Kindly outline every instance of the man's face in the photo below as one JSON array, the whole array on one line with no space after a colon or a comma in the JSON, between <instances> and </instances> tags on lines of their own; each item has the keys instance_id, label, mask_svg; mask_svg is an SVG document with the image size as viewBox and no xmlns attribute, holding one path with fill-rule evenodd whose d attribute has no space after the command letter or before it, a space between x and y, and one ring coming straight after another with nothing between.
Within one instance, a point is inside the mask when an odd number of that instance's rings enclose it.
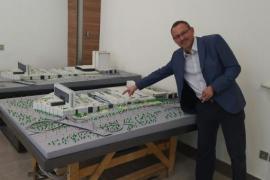
<instances>
[{"instance_id":1,"label":"man's face","mask_svg":"<svg viewBox=\"0 0 270 180\"><path fill-rule=\"evenodd\" d=\"M171 32L173 39L177 45L184 49L186 51L190 51L192 47L194 38L194 31L193 27L189 27L189 26L183 23L179 24L173 28Z\"/></svg>"}]
</instances>

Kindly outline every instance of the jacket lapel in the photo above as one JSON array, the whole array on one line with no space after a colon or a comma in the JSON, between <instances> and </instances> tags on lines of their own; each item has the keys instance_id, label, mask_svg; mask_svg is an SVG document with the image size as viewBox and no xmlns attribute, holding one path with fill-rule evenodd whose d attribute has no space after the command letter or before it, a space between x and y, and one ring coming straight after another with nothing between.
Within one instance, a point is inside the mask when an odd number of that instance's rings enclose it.
<instances>
[{"instance_id":1,"label":"jacket lapel","mask_svg":"<svg viewBox=\"0 0 270 180\"><path fill-rule=\"evenodd\" d=\"M198 52L199 58L201 69L202 73L203 72L205 59L205 51L206 49L203 43L201 38L199 37L195 37L197 38L197 42Z\"/></svg>"}]
</instances>

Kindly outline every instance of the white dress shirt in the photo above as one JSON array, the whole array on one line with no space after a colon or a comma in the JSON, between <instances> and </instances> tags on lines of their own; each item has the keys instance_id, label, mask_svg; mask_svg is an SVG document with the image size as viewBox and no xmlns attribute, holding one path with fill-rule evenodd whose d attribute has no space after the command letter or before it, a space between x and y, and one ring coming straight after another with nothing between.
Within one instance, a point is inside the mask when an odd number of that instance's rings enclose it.
<instances>
[{"instance_id":1,"label":"white dress shirt","mask_svg":"<svg viewBox=\"0 0 270 180\"><path fill-rule=\"evenodd\" d=\"M197 40L195 36L191 52L190 54L189 54L185 52L184 53L185 60L184 77L188 84L194 91L197 97L200 98L201 98L202 94L202 92L206 87L206 83L202 74L200 64L199 58L197 44Z\"/></svg>"}]
</instances>

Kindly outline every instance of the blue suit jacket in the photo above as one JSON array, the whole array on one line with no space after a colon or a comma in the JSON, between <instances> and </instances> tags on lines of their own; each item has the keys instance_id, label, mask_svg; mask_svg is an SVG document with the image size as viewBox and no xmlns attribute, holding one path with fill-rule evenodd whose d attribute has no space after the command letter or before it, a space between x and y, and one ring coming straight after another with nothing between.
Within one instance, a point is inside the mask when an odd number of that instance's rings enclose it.
<instances>
[{"instance_id":1,"label":"blue suit jacket","mask_svg":"<svg viewBox=\"0 0 270 180\"><path fill-rule=\"evenodd\" d=\"M246 103L243 95L238 85L235 80L239 74L241 70L240 66L232 51L223 38L219 35L208 35L210 36L197 37L199 59L202 73L207 85L211 85L214 90L214 95L213 99L226 111L230 113L237 113L241 111L244 107ZM153 72L141 80L136 82L138 89L142 89L159 81L171 75L175 76L178 91L178 95L180 98L180 103L184 84L184 74L185 60L182 47L174 52L171 59L168 64L157 70Z\"/></svg>"}]
</instances>

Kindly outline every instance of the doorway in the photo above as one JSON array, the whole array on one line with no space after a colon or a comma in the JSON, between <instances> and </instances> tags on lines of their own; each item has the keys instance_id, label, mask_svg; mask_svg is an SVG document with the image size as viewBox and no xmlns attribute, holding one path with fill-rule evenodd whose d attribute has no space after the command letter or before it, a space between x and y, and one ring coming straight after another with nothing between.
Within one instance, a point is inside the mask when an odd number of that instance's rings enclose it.
<instances>
[{"instance_id":1,"label":"doorway","mask_svg":"<svg viewBox=\"0 0 270 180\"><path fill-rule=\"evenodd\" d=\"M92 64L92 51L100 49L99 48L100 22L101 0L68 0L68 65L70 66L81 65Z\"/></svg>"}]
</instances>

